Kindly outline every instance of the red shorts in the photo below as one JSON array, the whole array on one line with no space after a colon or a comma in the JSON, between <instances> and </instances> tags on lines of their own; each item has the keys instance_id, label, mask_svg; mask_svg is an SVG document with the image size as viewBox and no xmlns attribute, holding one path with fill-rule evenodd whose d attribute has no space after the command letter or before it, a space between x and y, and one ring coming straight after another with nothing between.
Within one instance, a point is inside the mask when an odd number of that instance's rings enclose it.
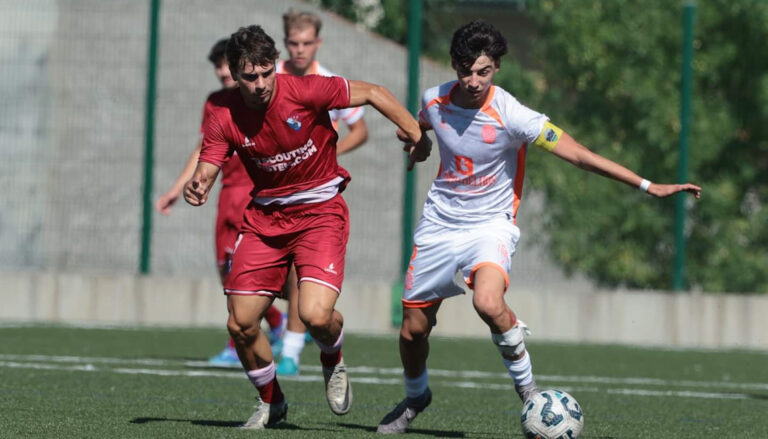
<instances>
[{"instance_id":1,"label":"red shorts","mask_svg":"<svg viewBox=\"0 0 768 439\"><path fill-rule=\"evenodd\" d=\"M245 212L244 221L234 252L231 271L225 283L225 294L242 295L260 295L281 297L282 290L291 262L295 265L299 283L306 281L318 283L340 292L343 279L346 247L349 235L349 217L347 205L340 194L326 202L277 207L249 205Z\"/></svg>"},{"instance_id":2,"label":"red shorts","mask_svg":"<svg viewBox=\"0 0 768 439\"><path fill-rule=\"evenodd\" d=\"M243 214L245 209L252 199L250 193L253 187L247 186L223 186L219 194L218 207L215 232L215 244L217 265L221 266L225 264L230 255L234 252L234 247L243 219Z\"/></svg>"}]
</instances>

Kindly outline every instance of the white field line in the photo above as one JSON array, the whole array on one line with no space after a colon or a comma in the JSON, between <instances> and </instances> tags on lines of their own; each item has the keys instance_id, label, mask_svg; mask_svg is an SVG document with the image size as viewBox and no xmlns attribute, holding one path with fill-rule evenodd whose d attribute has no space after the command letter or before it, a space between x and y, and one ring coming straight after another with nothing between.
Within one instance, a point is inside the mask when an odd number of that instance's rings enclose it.
<instances>
[{"instance_id":1,"label":"white field line","mask_svg":"<svg viewBox=\"0 0 768 439\"><path fill-rule=\"evenodd\" d=\"M138 369L123 368L112 369L106 368L98 368L92 364L63 366L55 364L45 364L5 361L0 361L0 367L28 369L88 372L109 372L121 374L165 376L170 377L213 377L246 380L242 372L235 372L203 370L192 371L188 370ZM593 387L580 387L561 387L562 390L572 393L597 392L635 396L675 397L741 400L750 399L750 395L737 393L727 393L684 391L637 389L624 388L608 389ZM514 386L510 384L481 383L469 381L450 382L445 380L431 383L443 387L488 390L514 391ZM391 385L402 386L402 378L357 377L353 375L350 379L353 383L383 385ZM301 375L296 377L282 377L283 380L305 382L322 382L324 378L320 375Z\"/></svg>"},{"instance_id":2,"label":"white field line","mask_svg":"<svg viewBox=\"0 0 768 439\"><path fill-rule=\"evenodd\" d=\"M742 383L726 381L708 381L676 380L636 377L571 376L536 374L537 381L546 382L588 384L635 385L675 387L693 387L720 388L744 390L768 390L768 383ZM102 357L57 356L0 354L0 360L5 360L65 363L86 363L126 365L133 364L149 366L180 366L206 368L211 368L206 361L163 360L159 359L129 359ZM477 371L470 370L464 371L437 369L429 369L429 376L434 377L474 379L508 379L508 375L504 373ZM386 368L366 366L347 367L350 373L362 374L402 376L402 368ZM301 365L301 371L321 372L321 367L312 365Z\"/></svg>"},{"instance_id":3,"label":"white field line","mask_svg":"<svg viewBox=\"0 0 768 439\"><path fill-rule=\"evenodd\" d=\"M74 371L104 371L125 374L143 374L167 376L233 378L243 379L243 372L235 369L229 370L218 369L198 370L171 370L123 367L114 369L98 367L94 364L119 365L203 367L207 366L207 362L152 359L127 359L103 357L94 357L0 354L0 367ZM662 379L630 377L623 378L590 376L537 375L538 382L557 383L627 385L640 385L666 387L721 388L746 390L750 391L768 390L768 383L738 383L723 381L666 380ZM430 369L429 374L434 378L446 378L452 382L439 382L440 385L452 387L497 390L514 390L512 383L491 383L474 381L478 379L491 379L510 380L506 374L477 371L458 371L438 369ZM654 390L642 389L609 389L593 387L569 387L583 391L600 391L619 394L649 396L671 396L709 398L741 399L749 397L743 394L711 393L691 391ZM348 368L352 381L363 384L402 385L402 369L359 366ZM306 374L295 377L280 377L285 380L305 382L322 381L321 366L302 366L301 371L317 373L313 375ZM568 387L561 387L568 392Z\"/></svg>"},{"instance_id":4,"label":"white field line","mask_svg":"<svg viewBox=\"0 0 768 439\"><path fill-rule=\"evenodd\" d=\"M552 375L534 373L537 381L589 384L606 384L668 386L687 387L715 387L748 390L768 390L768 383L740 383L725 381L706 381L676 380L636 377L626 377L576 376ZM507 373L500 373L477 371L460 371L437 369L430 369L428 371L429 376L434 377L458 378L509 379ZM403 372L401 368L380 368L364 366L348 367L348 371L354 373L360 373L401 376ZM306 366L302 365L301 370L320 372L321 366Z\"/></svg>"}]
</instances>

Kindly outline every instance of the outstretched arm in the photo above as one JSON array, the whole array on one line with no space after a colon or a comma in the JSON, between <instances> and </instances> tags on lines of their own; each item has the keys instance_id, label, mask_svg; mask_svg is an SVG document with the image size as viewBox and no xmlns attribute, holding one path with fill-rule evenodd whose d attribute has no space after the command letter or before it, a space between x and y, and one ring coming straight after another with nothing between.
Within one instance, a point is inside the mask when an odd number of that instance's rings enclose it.
<instances>
[{"instance_id":1,"label":"outstretched arm","mask_svg":"<svg viewBox=\"0 0 768 439\"><path fill-rule=\"evenodd\" d=\"M681 184L658 184L649 182L623 166L589 150L563 131L559 140L551 151L556 156L580 168L624 183L628 185L646 190L650 194L657 197L666 197L682 191L692 193L696 198L700 198L701 187L689 183Z\"/></svg>"},{"instance_id":2,"label":"outstretched arm","mask_svg":"<svg viewBox=\"0 0 768 439\"><path fill-rule=\"evenodd\" d=\"M357 106L369 104L395 124L410 140L413 144L410 148L408 170L412 169L415 162L420 162L427 159L431 151L431 142L427 136L422 136L422 132L417 121L412 116L385 87L361 81L350 80L350 106Z\"/></svg>"},{"instance_id":3,"label":"outstretched arm","mask_svg":"<svg viewBox=\"0 0 768 439\"><path fill-rule=\"evenodd\" d=\"M208 195L218 175L220 168L213 164L205 162L199 162L191 179L184 185L184 198L190 205L197 206L201 206L207 201Z\"/></svg>"},{"instance_id":4,"label":"outstretched arm","mask_svg":"<svg viewBox=\"0 0 768 439\"><path fill-rule=\"evenodd\" d=\"M157 199L155 206L158 211L164 215L169 215L172 207L178 200L182 193L185 183L191 179L196 168L202 144L202 138L198 143L196 147L190 155L183 169L172 185L170 189Z\"/></svg>"}]
</instances>

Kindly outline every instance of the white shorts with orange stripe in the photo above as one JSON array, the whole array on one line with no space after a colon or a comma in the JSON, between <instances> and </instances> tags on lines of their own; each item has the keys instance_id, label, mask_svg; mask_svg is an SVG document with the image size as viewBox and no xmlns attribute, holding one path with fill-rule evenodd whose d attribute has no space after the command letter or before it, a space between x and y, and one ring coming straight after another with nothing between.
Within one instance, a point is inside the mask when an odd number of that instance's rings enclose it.
<instances>
[{"instance_id":1,"label":"white shorts with orange stripe","mask_svg":"<svg viewBox=\"0 0 768 439\"><path fill-rule=\"evenodd\" d=\"M480 224L473 224L471 228L454 228L441 225L422 217L414 234L414 248L405 279L402 303L406 307L425 307L450 297L464 293L464 289L456 283L456 271L461 271L464 280L469 287L473 288L474 273L480 268L489 265L498 269L505 278L505 288L509 285L510 258L515 252L520 233L510 217L505 215L491 219Z\"/></svg>"}]
</instances>

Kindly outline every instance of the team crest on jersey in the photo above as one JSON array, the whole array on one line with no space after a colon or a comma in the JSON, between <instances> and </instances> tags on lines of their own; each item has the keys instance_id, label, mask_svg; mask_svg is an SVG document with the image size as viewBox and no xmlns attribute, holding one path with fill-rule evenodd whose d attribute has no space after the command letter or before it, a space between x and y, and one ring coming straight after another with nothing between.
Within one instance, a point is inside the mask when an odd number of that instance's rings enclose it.
<instances>
[{"instance_id":1,"label":"team crest on jersey","mask_svg":"<svg viewBox=\"0 0 768 439\"><path fill-rule=\"evenodd\" d=\"M300 130L302 125L299 119L299 115L297 114L293 114L295 115L292 115L286 119L286 124L287 122L288 126L294 130L298 131Z\"/></svg>"},{"instance_id":2,"label":"team crest on jersey","mask_svg":"<svg viewBox=\"0 0 768 439\"><path fill-rule=\"evenodd\" d=\"M496 129L493 125L489 124L483 124L481 132L483 141L488 144L493 144L497 138L497 134Z\"/></svg>"}]
</instances>

